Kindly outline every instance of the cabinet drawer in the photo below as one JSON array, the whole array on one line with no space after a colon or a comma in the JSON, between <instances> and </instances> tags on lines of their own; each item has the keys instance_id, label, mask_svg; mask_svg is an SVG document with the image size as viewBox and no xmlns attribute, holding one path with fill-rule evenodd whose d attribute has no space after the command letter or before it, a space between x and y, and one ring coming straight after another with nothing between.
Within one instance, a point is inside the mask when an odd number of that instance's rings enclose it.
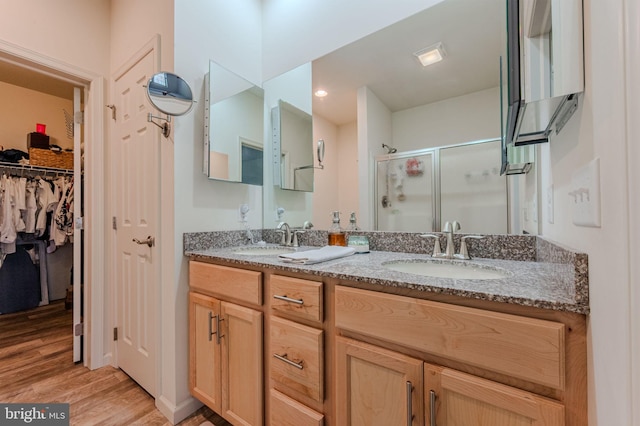
<instances>
[{"instance_id":1,"label":"cabinet drawer","mask_svg":"<svg viewBox=\"0 0 640 426\"><path fill-rule=\"evenodd\" d=\"M262 272L252 271L228 267L194 261L190 261L189 268L189 283L192 290L210 293L223 298L245 302L256 305L262 305Z\"/></svg>"},{"instance_id":2,"label":"cabinet drawer","mask_svg":"<svg viewBox=\"0 0 640 426\"><path fill-rule=\"evenodd\" d=\"M323 426L325 417L321 414L273 389L270 389L271 419L270 424L281 426Z\"/></svg>"},{"instance_id":3,"label":"cabinet drawer","mask_svg":"<svg viewBox=\"0 0 640 426\"><path fill-rule=\"evenodd\" d=\"M270 279L270 288L271 306L274 311L296 319L305 319L316 323L321 324L323 320L323 290L322 283L313 281L282 276L274 275Z\"/></svg>"},{"instance_id":4,"label":"cabinet drawer","mask_svg":"<svg viewBox=\"0 0 640 426\"><path fill-rule=\"evenodd\" d=\"M270 327L270 378L298 392L319 402L324 401L324 368L323 331L276 317L272 317Z\"/></svg>"},{"instance_id":5,"label":"cabinet drawer","mask_svg":"<svg viewBox=\"0 0 640 426\"><path fill-rule=\"evenodd\" d=\"M337 286L335 291L336 305L336 327L377 338L411 348L557 389L564 389L565 365L565 331L562 323L482 310L388 294Z\"/></svg>"}]
</instances>

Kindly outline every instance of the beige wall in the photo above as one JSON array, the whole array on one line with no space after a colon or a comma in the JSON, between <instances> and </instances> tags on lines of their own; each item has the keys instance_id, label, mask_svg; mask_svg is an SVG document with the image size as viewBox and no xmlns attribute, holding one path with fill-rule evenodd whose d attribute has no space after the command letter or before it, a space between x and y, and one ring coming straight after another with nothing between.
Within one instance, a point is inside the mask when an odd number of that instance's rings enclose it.
<instances>
[{"instance_id":1,"label":"beige wall","mask_svg":"<svg viewBox=\"0 0 640 426\"><path fill-rule=\"evenodd\" d=\"M110 0L55 0L26 0L22 1L0 0L0 39L103 76L108 72L109 56L109 20L110 12L109 8Z\"/></svg>"},{"instance_id":2,"label":"beige wall","mask_svg":"<svg viewBox=\"0 0 640 426\"><path fill-rule=\"evenodd\" d=\"M65 149L73 149L73 140L67 137L64 110L73 115L73 104L71 100L50 95L6 83L0 81L0 99L11 101L0 102L0 115L2 123L0 134L0 145L5 149L17 149L27 152L27 134L36 131L36 123L46 124L46 133L50 138L50 144L55 144Z\"/></svg>"}]
</instances>

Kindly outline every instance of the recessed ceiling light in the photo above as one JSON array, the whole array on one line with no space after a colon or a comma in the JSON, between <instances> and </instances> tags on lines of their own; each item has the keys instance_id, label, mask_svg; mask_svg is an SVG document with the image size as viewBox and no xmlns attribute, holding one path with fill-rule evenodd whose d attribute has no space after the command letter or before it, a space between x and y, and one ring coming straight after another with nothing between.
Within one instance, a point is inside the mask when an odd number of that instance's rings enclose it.
<instances>
[{"instance_id":1,"label":"recessed ceiling light","mask_svg":"<svg viewBox=\"0 0 640 426\"><path fill-rule=\"evenodd\" d=\"M427 66L436 63L440 61L444 58L446 54L443 46L441 42L438 43L413 53L418 59L423 66Z\"/></svg>"},{"instance_id":2,"label":"recessed ceiling light","mask_svg":"<svg viewBox=\"0 0 640 426\"><path fill-rule=\"evenodd\" d=\"M323 89L320 89L314 92L315 96L320 97L320 98L324 97L328 95L328 93L327 91Z\"/></svg>"}]
</instances>

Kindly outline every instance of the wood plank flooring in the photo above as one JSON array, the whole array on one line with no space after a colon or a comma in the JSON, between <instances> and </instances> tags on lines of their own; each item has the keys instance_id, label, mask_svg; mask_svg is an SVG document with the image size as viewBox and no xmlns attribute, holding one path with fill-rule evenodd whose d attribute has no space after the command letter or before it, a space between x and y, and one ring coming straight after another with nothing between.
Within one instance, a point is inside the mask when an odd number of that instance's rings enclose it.
<instances>
[{"instance_id":1,"label":"wood plank flooring","mask_svg":"<svg viewBox=\"0 0 640 426\"><path fill-rule=\"evenodd\" d=\"M147 425L162 426L171 424L155 407L155 400L122 371L110 366L91 371L80 364L74 364L72 360L72 313L64 308L63 300L46 306L23 312L0 315L0 402L18 402L41 403L63 402L70 404L70 424L94 426ZM196 426L208 420L216 426L229 426L227 422L204 406L191 416L180 423L181 426Z\"/></svg>"}]
</instances>

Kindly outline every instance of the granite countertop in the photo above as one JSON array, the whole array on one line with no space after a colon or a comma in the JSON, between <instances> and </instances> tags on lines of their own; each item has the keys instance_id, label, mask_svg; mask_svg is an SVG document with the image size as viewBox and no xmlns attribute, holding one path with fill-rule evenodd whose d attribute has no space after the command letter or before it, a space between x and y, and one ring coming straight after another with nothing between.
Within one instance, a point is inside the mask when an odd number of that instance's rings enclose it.
<instances>
[{"instance_id":1,"label":"granite countertop","mask_svg":"<svg viewBox=\"0 0 640 426\"><path fill-rule=\"evenodd\" d=\"M480 280L476 279L462 279L438 278L394 271L383 266L384 263L392 261L435 261L430 255L422 253L408 253L378 250L363 254L356 254L343 258L310 265L287 263L274 254L262 255L249 255L235 254L236 248L228 247L204 249L185 245L185 255L195 260L219 260L242 266L253 266L333 278L350 281L465 297L584 314L589 314L588 291L588 280L586 268L586 260L576 255L568 261L560 261L548 255L534 261L475 258L469 261L453 260L444 262L470 262L486 268L502 268L511 274L506 278ZM307 250L318 247L302 247L297 250Z\"/></svg>"}]
</instances>

